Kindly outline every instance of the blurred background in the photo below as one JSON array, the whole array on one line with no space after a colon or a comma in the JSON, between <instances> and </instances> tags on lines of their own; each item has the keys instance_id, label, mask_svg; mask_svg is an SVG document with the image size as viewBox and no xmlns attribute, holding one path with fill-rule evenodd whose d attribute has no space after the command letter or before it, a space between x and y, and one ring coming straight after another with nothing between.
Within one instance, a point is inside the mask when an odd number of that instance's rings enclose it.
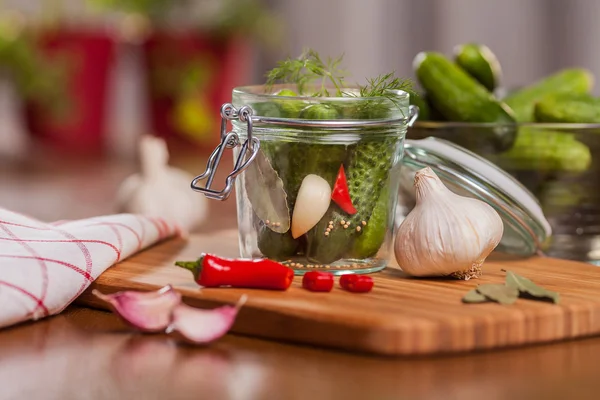
<instances>
[{"instance_id":1,"label":"blurred background","mask_svg":"<svg viewBox=\"0 0 600 400\"><path fill-rule=\"evenodd\" d=\"M238 84L261 83L265 72L283 57L298 55L306 45L325 55L345 54L345 64L357 83L384 72L396 71L397 75L413 77L412 60L420 50L437 50L449 54L457 44L473 41L487 44L501 60L506 88L524 85L566 66L585 67L596 73L600 68L600 55L596 50L595 39L600 36L600 1L589 0L327 0L3 0L0 7L0 205L44 219L76 218L110 211L110 202L120 180L136 169L137 139L144 134L153 134L167 139L173 165L184 165L195 173L203 169L205 156L218 142L219 106L230 99L231 89Z\"/></svg>"}]
</instances>

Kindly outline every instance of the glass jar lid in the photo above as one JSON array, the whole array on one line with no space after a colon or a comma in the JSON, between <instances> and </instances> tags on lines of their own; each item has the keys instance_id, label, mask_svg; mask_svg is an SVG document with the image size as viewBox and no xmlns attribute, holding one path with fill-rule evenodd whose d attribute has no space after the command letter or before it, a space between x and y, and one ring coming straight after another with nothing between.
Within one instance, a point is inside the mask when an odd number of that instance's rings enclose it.
<instances>
[{"instance_id":1,"label":"glass jar lid","mask_svg":"<svg viewBox=\"0 0 600 400\"><path fill-rule=\"evenodd\" d=\"M527 256L536 254L552 232L551 227L544 215L541 206L533 194L512 176L489 161L464 148L442 139L430 137L422 140L406 140L403 161L403 181L408 183L407 174L411 179L417 170L427 167L431 167L448 188L459 195L477 198L490 204L500 215L504 223L504 234L497 250L507 253Z\"/></svg>"}]
</instances>

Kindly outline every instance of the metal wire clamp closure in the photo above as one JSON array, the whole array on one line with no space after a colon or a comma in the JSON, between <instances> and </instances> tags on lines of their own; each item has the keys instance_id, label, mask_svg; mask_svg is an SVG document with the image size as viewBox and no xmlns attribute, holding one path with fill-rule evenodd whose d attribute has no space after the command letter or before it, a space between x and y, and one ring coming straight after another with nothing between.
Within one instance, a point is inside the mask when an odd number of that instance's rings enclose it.
<instances>
[{"instance_id":1,"label":"metal wire clamp closure","mask_svg":"<svg viewBox=\"0 0 600 400\"><path fill-rule=\"evenodd\" d=\"M237 110L230 102L222 105L220 113L221 115L221 142L211 154L208 161L206 171L193 179L191 185L192 190L203 193L207 198L219 200L226 200L229 196L233 188L235 178L245 170L255 158L260 148L260 143L258 139L253 137L252 130L253 126L252 117L252 109L248 106L244 106ZM224 189L219 190L210 189L218 167L225 149L232 149L239 145L239 137L234 131L227 132L227 122L236 119L247 124L247 140L243 143L233 169L233 171L226 177ZM206 180L205 187L200 186L199 182Z\"/></svg>"}]
</instances>

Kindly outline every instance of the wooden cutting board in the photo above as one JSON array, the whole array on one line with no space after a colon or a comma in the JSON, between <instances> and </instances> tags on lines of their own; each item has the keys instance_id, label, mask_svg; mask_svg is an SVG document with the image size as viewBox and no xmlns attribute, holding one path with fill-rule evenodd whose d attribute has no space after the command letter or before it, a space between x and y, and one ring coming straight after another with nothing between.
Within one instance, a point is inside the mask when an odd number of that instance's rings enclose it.
<instances>
[{"instance_id":1,"label":"wooden cutting board","mask_svg":"<svg viewBox=\"0 0 600 400\"><path fill-rule=\"evenodd\" d=\"M129 289L154 290L170 283L183 294L185 303L200 307L208 307L236 303L242 294L248 294L248 300L231 331L265 338L386 355L408 355L459 352L547 342L600 334L600 268L581 263L547 258L533 258L508 261L489 259L484 266L484 277L466 282L440 279L411 279L393 267L374 275L375 287L371 293L363 294L348 293L336 287L331 293L312 293L301 288L301 278L296 277L292 287L286 292L224 288L199 290L190 273L173 265L176 260L193 260L202 252L210 252L229 257L238 257L237 231L224 231L213 235L194 236L187 242L177 239L162 243L112 267L99 277L78 301L82 304L105 308L90 292L94 288L106 293ZM461 297L478 283L503 282L505 274L501 269L511 270L561 294L560 305L520 299L510 307L494 303L478 304L462 304Z\"/></svg>"}]
</instances>

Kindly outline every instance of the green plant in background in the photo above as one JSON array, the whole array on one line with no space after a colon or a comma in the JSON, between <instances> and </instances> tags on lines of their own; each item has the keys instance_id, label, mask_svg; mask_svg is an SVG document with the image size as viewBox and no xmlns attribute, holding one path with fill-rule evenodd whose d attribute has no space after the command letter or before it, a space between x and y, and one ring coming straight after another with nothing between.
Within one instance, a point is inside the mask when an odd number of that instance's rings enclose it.
<instances>
[{"instance_id":1,"label":"green plant in background","mask_svg":"<svg viewBox=\"0 0 600 400\"><path fill-rule=\"evenodd\" d=\"M210 104L205 94L206 88L209 83L214 71L215 65L214 61L209 57L199 57L185 66L189 69L182 73L183 78L180 87L180 94L174 109L172 119L173 123L180 129L182 133L190 138L197 140L202 140L214 134L218 129L212 116L211 111Z\"/></svg>"},{"instance_id":2,"label":"green plant in background","mask_svg":"<svg viewBox=\"0 0 600 400\"><path fill-rule=\"evenodd\" d=\"M145 16L151 20L155 21L160 20L165 16L167 12L174 4L181 3L181 0L88 0L88 3L93 7L103 10L111 10L120 11L125 13L140 14Z\"/></svg>"},{"instance_id":3,"label":"green plant in background","mask_svg":"<svg viewBox=\"0 0 600 400\"><path fill-rule=\"evenodd\" d=\"M183 24L221 38L225 38L239 35L256 40L261 43L268 45L279 45L283 28L280 19L265 6L264 1L258 0L88 0L88 4L97 9L121 12L128 14L135 14L145 17L153 26L168 25L170 17L175 16L183 21ZM200 9L202 11L197 15L192 12L188 13L186 8Z\"/></svg>"},{"instance_id":4,"label":"green plant in background","mask_svg":"<svg viewBox=\"0 0 600 400\"><path fill-rule=\"evenodd\" d=\"M270 47L275 47L281 43L283 29L279 19L267 8L262 0L88 0L91 5L101 10L117 11L136 18L138 22L144 22L151 28L168 28L174 25L178 32L164 42L160 40L150 51L150 89L153 96L173 100L173 109L170 118L172 125L182 134L199 141L214 135L216 129L209 97L211 82L220 67L212 50L195 52L189 47L172 43L177 41L177 34L182 33L197 33L225 51L230 41L240 38Z\"/></svg>"},{"instance_id":5,"label":"green plant in background","mask_svg":"<svg viewBox=\"0 0 600 400\"><path fill-rule=\"evenodd\" d=\"M35 35L25 32L19 19L12 15L2 15L0 19L0 66L14 81L17 89L24 99L49 105L51 112L59 113L66 110L66 101L62 95L66 71L64 63L60 61L50 64L44 60L35 45Z\"/></svg>"}]
</instances>

